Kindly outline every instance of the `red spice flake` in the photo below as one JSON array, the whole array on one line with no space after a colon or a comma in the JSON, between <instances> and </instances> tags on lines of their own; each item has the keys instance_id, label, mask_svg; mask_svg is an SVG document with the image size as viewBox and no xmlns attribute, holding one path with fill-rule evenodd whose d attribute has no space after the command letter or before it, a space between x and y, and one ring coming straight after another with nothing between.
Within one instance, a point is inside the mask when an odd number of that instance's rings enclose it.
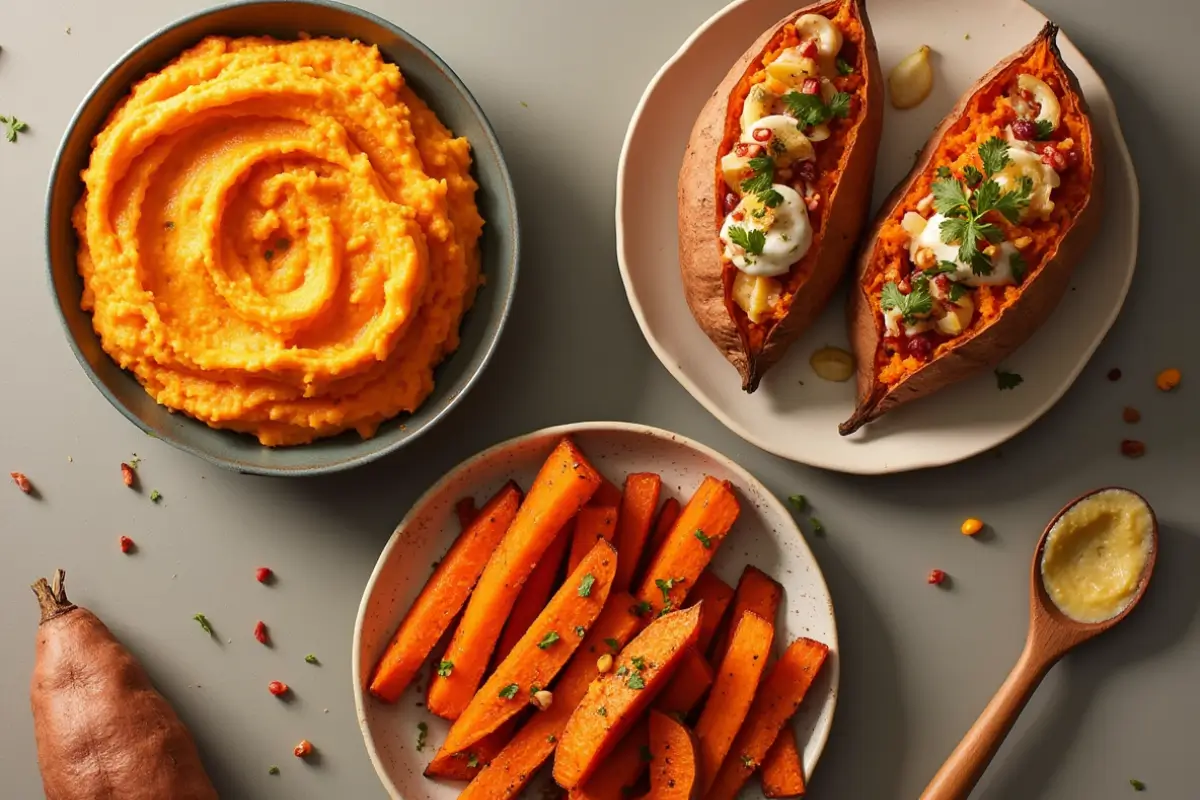
<instances>
[{"instance_id":1,"label":"red spice flake","mask_svg":"<svg viewBox=\"0 0 1200 800\"><path fill-rule=\"evenodd\" d=\"M135 545L134 541L129 537L125 535L121 535L119 538L119 544L121 552L128 554L134 549Z\"/></svg>"},{"instance_id":2,"label":"red spice flake","mask_svg":"<svg viewBox=\"0 0 1200 800\"><path fill-rule=\"evenodd\" d=\"M296 757L302 758L306 757L312 753L313 749L312 743L307 740L301 740L299 744L294 748L293 752Z\"/></svg>"},{"instance_id":3,"label":"red spice flake","mask_svg":"<svg viewBox=\"0 0 1200 800\"><path fill-rule=\"evenodd\" d=\"M1140 412L1135 407L1124 407L1122 414L1122 418L1126 423L1135 424L1139 422L1141 418Z\"/></svg>"},{"instance_id":4,"label":"red spice flake","mask_svg":"<svg viewBox=\"0 0 1200 800\"><path fill-rule=\"evenodd\" d=\"M33 490L32 484L23 472L13 471L10 476L19 489L26 494L31 494Z\"/></svg>"},{"instance_id":5,"label":"red spice flake","mask_svg":"<svg viewBox=\"0 0 1200 800\"><path fill-rule=\"evenodd\" d=\"M1146 448L1144 443L1140 441L1126 439L1121 442L1120 450L1123 455L1130 458L1141 458L1145 453Z\"/></svg>"},{"instance_id":6,"label":"red spice flake","mask_svg":"<svg viewBox=\"0 0 1200 800\"><path fill-rule=\"evenodd\" d=\"M261 583L267 583L273 578L273 572L270 568L264 567L259 567L256 571L256 580Z\"/></svg>"},{"instance_id":7,"label":"red spice flake","mask_svg":"<svg viewBox=\"0 0 1200 800\"><path fill-rule=\"evenodd\" d=\"M1118 368L1112 368L1107 374L1107 379L1114 382L1120 380L1122 376L1122 371Z\"/></svg>"},{"instance_id":8,"label":"red spice flake","mask_svg":"<svg viewBox=\"0 0 1200 800\"><path fill-rule=\"evenodd\" d=\"M270 641L266 625L263 621L258 621L254 628L254 638L259 642L265 645L269 645Z\"/></svg>"},{"instance_id":9,"label":"red spice flake","mask_svg":"<svg viewBox=\"0 0 1200 800\"><path fill-rule=\"evenodd\" d=\"M932 569L927 578L927 582L932 585L941 585L946 581L947 575L942 569Z\"/></svg>"},{"instance_id":10,"label":"red spice flake","mask_svg":"<svg viewBox=\"0 0 1200 800\"><path fill-rule=\"evenodd\" d=\"M278 681L271 681L268 685L268 689L271 694L278 697L284 695L289 691L289 687L285 683Z\"/></svg>"},{"instance_id":11,"label":"red spice flake","mask_svg":"<svg viewBox=\"0 0 1200 800\"><path fill-rule=\"evenodd\" d=\"M121 474L124 485L128 487L133 487L135 480L135 472L132 466L128 463L122 462L120 465Z\"/></svg>"}]
</instances>

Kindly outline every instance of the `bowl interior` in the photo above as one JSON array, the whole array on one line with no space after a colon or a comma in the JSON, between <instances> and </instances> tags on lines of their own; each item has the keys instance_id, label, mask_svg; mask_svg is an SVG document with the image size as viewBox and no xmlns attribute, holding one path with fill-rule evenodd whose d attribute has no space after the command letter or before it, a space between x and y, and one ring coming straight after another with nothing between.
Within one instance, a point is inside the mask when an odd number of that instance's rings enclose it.
<instances>
[{"instance_id":1,"label":"bowl interior","mask_svg":"<svg viewBox=\"0 0 1200 800\"><path fill-rule=\"evenodd\" d=\"M597 468L619 485L628 472L653 471L662 475L664 496L685 502L706 474L732 481L742 501L741 516L713 562L713 570L733 587L746 564L753 564L779 580L786 589L777 623L776 652L800 635L815 638L830 645L830 656L816 686L792 722L804 746L804 765L810 775L821 753L832 723L838 684L837 637L832 602L819 568L788 511L755 478L725 457L683 437L644 426L619 423L590 423L543 430L496 446L460 464L415 503L383 551L361 602L353 647L354 691L360 724L370 756L392 798L447 800L458 796L462 785L428 780L421 773L447 735L448 724L420 707L426 680L418 680L393 706L381 703L362 691L371 671L403 617L428 578L433 562L443 557L459 532L453 506L463 496L472 496L480 506L511 477L527 490L541 463L560 437L569 433ZM417 752L416 731L422 721L429 726L427 747ZM745 790L743 797L761 797L757 784Z\"/></svg>"},{"instance_id":2,"label":"bowl interior","mask_svg":"<svg viewBox=\"0 0 1200 800\"><path fill-rule=\"evenodd\" d=\"M60 146L47 197L46 238L51 287L70 342L87 375L116 408L146 432L222 466L260 474L310 474L340 470L370 461L411 441L443 416L462 396L487 363L507 315L515 286L519 245L515 201L507 168L487 118L464 85L434 53L404 31L366 12L333 2L256 2L226 5L185 18L141 42L98 81L77 111ZM89 160L92 140L115 105L141 77L166 65L179 53L209 35L267 35L293 40L300 33L362 40L377 45L387 60L397 64L408 82L456 135L466 136L472 145L479 209L486 222L481 242L482 268L488 279L462 323L460 348L436 370L434 392L416 412L387 421L373 438L365 441L352 432L304 446L271 449L260 446L253 437L215 429L157 404L130 374L120 369L103 351L88 314L80 309L82 283L75 266L77 244L70 215L83 190L79 175Z\"/></svg>"}]
</instances>

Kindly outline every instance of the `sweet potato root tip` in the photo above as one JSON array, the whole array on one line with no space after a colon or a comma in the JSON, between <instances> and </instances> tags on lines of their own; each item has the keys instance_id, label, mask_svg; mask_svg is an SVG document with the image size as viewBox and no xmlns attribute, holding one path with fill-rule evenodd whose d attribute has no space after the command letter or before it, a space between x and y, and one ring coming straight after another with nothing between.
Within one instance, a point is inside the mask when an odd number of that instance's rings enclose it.
<instances>
[{"instance_id":1,"label":"sweet potato root tip","mask_svg":"<svg viewBox=\"0 0 1200 800\"><path fill-rule=\"evenodd\" d=\"M619 557L608 542L597 542L593 549L568 578L514 647L508 657L500 663L452 726L439 755L452 756L457 753L468 752L473 745L517 714L529 703L531 696L548 687L579 646L599 616L610 593Z\"/></svg>"},{"instance_id":2,"label":"sweet potato root tip","mask_svg":"<svg viewBox=\"0 0 1200 800\"><path fill-rule=\"evenodd\" d=\"M761 770L761 780L765 797L774 799L800 797L804 796L806 791L803 762L794 731L789 726L785 726L768 752L763 762Z\"/></svg>"},{"instance_id":3,"label":"sweet potato root tip","mask_svg":"<svg viewBox=\"0 0 1200 800\"><path fill-rule=\"evenodd\" d=\"M617 579L617 589L624 591L631 585L633 576L640 562L658 504L662 482L659 475L652 473L631 473L626 479L614 541L618 551L622 555L621 566Z\"/></svg>"},{"instance_id":4,"label":"sweet potato root tip","mask_svg":"<svg viewBox=\"0 0 1200 800\"><path fill-rule=\"evenodd\" d=\"M443 659L454 663L452 674L431 681L426 703L430 712L450 720L458 719L480 686L503 627L523 586L539 560L563 527L590 499L600 485L603 478L568 437L557 444L541 468L510 526L488 559Z\"/></svg>"},{"instance_id":5,"label":"sweet potato root tip","mask_svg":"<svg viewBox=\"0 0 1200 800\"><path fill-rule=\"evenodd\" d=\"M491 554L508 530L517 513L522 494L515 483L510 482L501 488L457 538L450 550L435 569L401 623L388 647L377 665L369 686L370 693L384 702L395 702L416 677L421 666L467 601Z\"/></svg>"}]
</instances>

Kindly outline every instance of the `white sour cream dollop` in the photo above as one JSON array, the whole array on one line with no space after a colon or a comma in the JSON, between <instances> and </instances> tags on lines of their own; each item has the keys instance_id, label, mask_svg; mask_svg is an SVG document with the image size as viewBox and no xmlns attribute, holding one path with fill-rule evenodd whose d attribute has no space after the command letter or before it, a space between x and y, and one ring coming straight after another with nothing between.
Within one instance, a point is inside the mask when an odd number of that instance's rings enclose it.
<instances>
[{"instance_id":1,"label":"white sour cream dollop","mask_svg":"<svg viewBox=\"0 0 1200 800\"><path fill-rule=\"evenodd\" d=\"M747 201L754 202L753 195L745 198L735 211L725 217L719 236L725 248L725 254L740 271L752 276L776 276L788 273L791 266L801 259L811 247L813 233L803 198L791 186L776 184L772 187L783 198L780 203L761 217L746 212ZM763 232L765 240L761 254L750 254L732 242L728 231L733 227L739 227L747 231L758 230ZM734 220L732 215L740 212L744 215L742 220Z\"/></svg>"}]
</instances>

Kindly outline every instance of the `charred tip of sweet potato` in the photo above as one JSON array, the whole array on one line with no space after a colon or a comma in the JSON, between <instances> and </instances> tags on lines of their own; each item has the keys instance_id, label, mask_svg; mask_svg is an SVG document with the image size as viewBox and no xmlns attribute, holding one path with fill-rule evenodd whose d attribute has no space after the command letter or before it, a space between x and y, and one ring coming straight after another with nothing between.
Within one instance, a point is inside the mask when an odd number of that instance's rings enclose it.
<instances>
[{"instance_id":1,"label":"charred tip of sweet potato","mask_svg":"<svg viewBox=\"0 0 1200 800\"><path fill-rule=\"evenodd\" d=\"M69 601L65 593L65 570L59 569L54 572L52 582L44 578L40 578L30 586L38 599L41 612L40 625L74 610L78 607Z\"/></svg>"}]
</instances>

